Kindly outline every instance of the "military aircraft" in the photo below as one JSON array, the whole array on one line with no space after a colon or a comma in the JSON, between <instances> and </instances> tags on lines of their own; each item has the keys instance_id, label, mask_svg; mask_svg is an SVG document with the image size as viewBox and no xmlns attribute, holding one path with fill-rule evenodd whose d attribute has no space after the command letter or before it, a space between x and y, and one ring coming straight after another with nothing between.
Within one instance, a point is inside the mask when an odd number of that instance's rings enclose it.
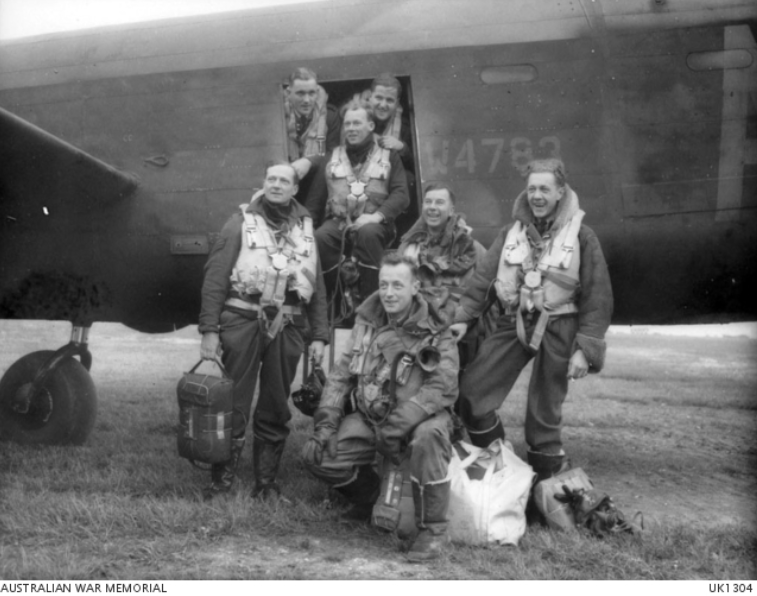
<instances>
[{"instance_id":1,"label":"military aircraft","mask_svg":"<svg viewBox=\"0 0 757 596\"><path fill-rule=\"evenodd\" d=\"M196 322L204 261L221 226L259 183L265 161L286 156L283 91L287 75L298 65L314 69L334 104L365 88L374 75L387 71L397 74L404 86L403 106L412 119L418 182L450 181L477 238L487 245L510 217L513 201L523 186L522 167L534 156L560 156L567 163L569 178L606 253L616 297L615 323L667 323L754 318L757 200L757 5L751 0L447 0L333 0L316 4L291 5L53 34L0 43L0 317L67 320L73 324L71 341L60 349L28 353L8 369L0 384L0 438L33 443L84 443L95 421L96 391L89 374L88 330L95 321L116 321L143 332L165 332ZM416 196L405 225L418 214Z\"/></svg>"}]
</instances>

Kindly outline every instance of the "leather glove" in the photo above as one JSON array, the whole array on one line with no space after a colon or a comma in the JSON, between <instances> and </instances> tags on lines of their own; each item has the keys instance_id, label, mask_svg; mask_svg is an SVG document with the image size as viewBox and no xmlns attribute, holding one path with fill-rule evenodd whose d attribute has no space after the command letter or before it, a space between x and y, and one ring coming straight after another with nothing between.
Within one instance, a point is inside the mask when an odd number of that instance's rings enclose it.
<instances>
[{"instance_id":1,"label":"leather glove","mask_svg":"<svg viewBox=\"0 0 757 596\"><path fill-rule=\"evenodd\" d=\"M337 431L343 416L342 409L334 407L319 407L313 415L314 425L314 433L312 437L306 441L303 447L302 454L302 458L305 463L314 466L320 465L322 461L324 448L326 448L329 455L332 459L336 457L337 449Z\"/></svg>"},{"instance_id":2,"label":"leather glove","mask_svg":"<svg viewBox=\"0 0 757 596\"><path fill-rule=\"evenodd\" d=\"M383 425L377 429L376 438L376 450L395 464L399 464L402 442L419 424L431 416L420 406L411 400L405 400L398 403L389 415Z\"/></svg>"}]
</instances>

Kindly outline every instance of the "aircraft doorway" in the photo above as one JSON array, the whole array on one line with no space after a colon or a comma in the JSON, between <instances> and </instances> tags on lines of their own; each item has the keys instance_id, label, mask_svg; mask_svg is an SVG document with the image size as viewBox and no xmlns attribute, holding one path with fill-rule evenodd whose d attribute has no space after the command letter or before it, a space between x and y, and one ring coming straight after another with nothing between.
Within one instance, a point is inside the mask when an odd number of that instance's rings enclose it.
<instances>
[{"instance_id":1,"label":"aircraft doorway","mask_svg":"<svg viewBox=\"0 0 757 596\"><path fill-rule=\"evenodd\" d=\"M407 126L411 148L411 158L404 161L410 199L409 207L397 220L397 235L394 243L394 247L399 243L399 239L413 224L419 218L420 192L418 185L418 145L415 130L414 105L410 76L396 76L402 86L402 95L400 99L400 105L403 111L403 127ZM372 78L338 81L318 81L328 95L328 102L339 109L356 96L369 92Z\"/></svg>"}]
</instances>

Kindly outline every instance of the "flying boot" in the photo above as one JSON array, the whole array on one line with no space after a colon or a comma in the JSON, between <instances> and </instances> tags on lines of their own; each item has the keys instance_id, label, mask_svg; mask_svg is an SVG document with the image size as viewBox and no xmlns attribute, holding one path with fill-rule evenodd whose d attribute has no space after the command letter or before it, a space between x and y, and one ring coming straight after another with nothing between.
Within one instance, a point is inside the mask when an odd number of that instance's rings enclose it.
<instances>
[{"instance_id":1,"label":"flying boot","mask_svg":"<svg viewBox=\"0 0 757 596\"><path fill-rule=\"evenodd\" d=\"M340 517L347 521L369 522L374 504L379 497L381 481L380 477L370 465L364 465L359 467L355 475L346 483L332 487L352 503L352 507Z\"/></svg>"},{"instance_id":2,"label":"flying boot","mask_svg":"<svg viewBox=\"0 0 757 596\"><path fill-rule=\"evenodd\" d=\"M499 417L494 413L494 418L496 419L492 425L487 424L488 427L483 430L479 430L467 427L468 434L471 442L475 447L486 448L494 441L498 439L505 440L505 429ZM476 426L480 426L478 423Z\"/></svg>"},{"instance_id":3,"label":"flying boot","mask_svg":"<svg viewBox=\"0 0 757 596\"><path fill-rule=\"evenodd\" d=\"M285 445L285 441L281 441L274 443L267 442L255 437L253 439L253 467L255 478L255 487L252 493L253 498L267 499L271 497L280 497L281 493L280 488L276 482L276 478L283 453Z\"/></svg>"},{"instance_id":4,"label":"flying boot","mask_svg":"<svg viewBox=\"0 0 757 596\"><path fill-rule=\"evenodd\" d=\"M559 454L551 454L535 451L527 450L527 461L537 475L532 486L534 487L540 482L557 475L570 469L571 465L570 461L562 449ZM536 505L533 497L533 487L526 505L526 515L528 524L540 523L544 525L546 521Z\"/></svg>"},{"instance_id":5,"label":"flying boot","mask_svg":"<svg viewBox=\"0 0 757 596\"><path fill-rule=\"evenodd\" d=\"M231 439L231 459L225 462L212 464L211 471L211 483L203 489L203 496L205 500L209 500L221 494L226 494L231 490L236 474L239 459L243 450L245 443L245 437Z\"/></svg>"},{"instance_id":6,"label":"flying boot","mask_svg":"<svg viewBox=\"0 0 757 596\"><path fill-rule=\"evenodd\" d=\"M413 481L412 486L416 522L419 532L406 556L409 562L422 562L435 559L440 557L449 541L447 533L448 521L447 513L449 505L451 484L448 480L440 483L420 485Z\"/></svg>"},{"instance_id":7,"label":"flying boot","mask_svg":"<svg viewBox=\"0 0 757 596\"><path fill-rule=\"evenodd\" d=\"M536 483L564 472L571 468L570 460L562 450L557 454L551 454L528 450L527 455L527 459L529 464L537 475Z\"/></svg>"}]
</instances>

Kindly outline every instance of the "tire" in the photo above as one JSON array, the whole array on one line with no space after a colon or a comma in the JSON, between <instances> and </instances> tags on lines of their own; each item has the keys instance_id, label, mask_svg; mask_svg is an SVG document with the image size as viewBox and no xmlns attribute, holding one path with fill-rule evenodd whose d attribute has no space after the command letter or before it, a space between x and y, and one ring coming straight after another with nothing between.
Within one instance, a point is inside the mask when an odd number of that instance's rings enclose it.
<instances>
[{"instance_id":1,"label":"tire","mask_svg":"<svg viewBox=\"0 0 757 596\"><path fill-rule=\"evenodd\" d=\"M47 392L44 411L33 406L28 413L22 414L14 411L11 407L12 400L18 390L24 385L32 382L37 372L55 352L51 351L37 351L20 358L10 367L0 381L0 440L17 442L23 444L64 445L81 445L85 443L94 426L97 408L97 398L95 386L89 374L79 361L71 357L67 358L51 373L43 387Z\"/></svg>"}]
</instances>

